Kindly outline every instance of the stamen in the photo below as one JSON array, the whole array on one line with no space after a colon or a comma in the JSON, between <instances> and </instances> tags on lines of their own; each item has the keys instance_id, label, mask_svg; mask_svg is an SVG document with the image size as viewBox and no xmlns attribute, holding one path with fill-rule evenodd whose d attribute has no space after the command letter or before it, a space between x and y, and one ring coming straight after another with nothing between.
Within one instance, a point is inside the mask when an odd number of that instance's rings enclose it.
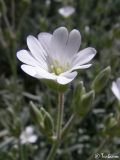
<instances>
[{"instance_id":1,"label":"stamen","mask_svg":"<svg viewBox=\"0 0 120 160\"><path fill-rule=\"evenodd\" d=\"M50 72L54 73L54 74L58 75L64 72L70 68L70 64L68 63L64 64L66 65L61 65L58 60L54 60L52 64L50 66Z\"/></svg>"}]
</instances>

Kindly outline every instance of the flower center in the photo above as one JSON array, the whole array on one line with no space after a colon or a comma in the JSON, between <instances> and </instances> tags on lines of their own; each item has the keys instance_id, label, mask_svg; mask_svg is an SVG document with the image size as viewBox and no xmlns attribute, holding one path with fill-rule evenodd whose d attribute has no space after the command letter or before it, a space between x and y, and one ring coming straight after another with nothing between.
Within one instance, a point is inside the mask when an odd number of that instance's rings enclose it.
<instances>
[{"instance_id":1,"label":"flower center","mask_svg":"<svg viewBox=\"0 0 120 160\"><path fill-rule=\"evenodd\" d=\"M68 63L67 63L64 65L60 64L58 60L54 60L52 64L50 66L50 71L55 74L58 75L66 71L70 68L70 64Z\"/></svg>"}]
</instances>

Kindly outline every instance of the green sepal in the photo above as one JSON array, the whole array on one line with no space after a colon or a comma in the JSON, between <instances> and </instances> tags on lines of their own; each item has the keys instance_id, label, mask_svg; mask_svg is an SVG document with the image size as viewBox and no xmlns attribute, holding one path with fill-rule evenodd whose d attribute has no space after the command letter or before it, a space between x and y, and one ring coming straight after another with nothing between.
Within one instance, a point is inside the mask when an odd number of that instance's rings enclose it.
<instances>
[{"instance_id":1,"label":"green sepal","mask_svg":"<svg viewBox=\"0 0 120 160\"><path fill-rule=\"evenodd\" d=\"M96 90L94 91L98 93L103 90L107 83L109 79L111 71L111 67L109 66L107 67L100 72L96 77L92 83L91 87L92 87L93 90Z\"/></svg>"},{"instance_id":2,"label":"green sepal","mask_svg":"<svg viewBox=\"0 0 120 160\"><path fill-rule=\"evenodd\" d=\"M47 86L53 90L57 91L58 92L65 92L67 90L68 86L69 85L62 85L54 81L50 80L44 80L44 82Z\"/></svg>"}]
</instances>

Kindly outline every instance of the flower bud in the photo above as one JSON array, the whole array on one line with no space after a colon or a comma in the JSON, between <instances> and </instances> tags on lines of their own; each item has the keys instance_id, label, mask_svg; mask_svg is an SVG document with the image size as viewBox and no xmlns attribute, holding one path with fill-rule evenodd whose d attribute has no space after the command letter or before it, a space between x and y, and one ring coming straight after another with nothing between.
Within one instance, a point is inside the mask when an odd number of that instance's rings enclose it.
<instances>
[{"instance_id":1,"label":"flower bud","mask_svg":"<svg viewBox=\"0 0 120 160\"><path fill-rule=\"evenodd\" d=\"M53 134L54 128L54 124L53 119L49 113L42 107L41 110L43 112L44 116L44 128L47 134L47 135L52 136Z\"/></svg>"},{"instance_id":2,"label":"flower bud","mask_svg":"<svg viewBox=\"0 0 120 160\"><path fill-rule=\"evenodd\" d=\"M105 126L103 132L105 135L114 136L119 136L120 135L120 131L119 124L116 118L113 114L110 114L105 120L104 125L105 123Z\"/></svg>"},{"instance_id":3,"label":"flower bud","mask_svg":"<svg viewBox=\"0 0 120 160\"><path fill-rule=\"evenodd\" d=\"M84 116L88 111L93 102L95 95L95 94L94 90L89 91L91 92L85 93L83 96L82 94L81 101L78 107L76 107L76 114L80 116Z\"/></svg>"},{"instance_id":4,"label":"flower bud","mask_svg":"<svg viewBox=\"0 0 120 160\"><path fill-rule=\"evenodd\" d=\"M106 85L109 79L109 78L111 71L111 67L109 66L107 67L100 72L96 77L93 82L91 88L92 86L92 90L93 88L96 92L100 92Z\"/></svg>"},{"instance_id":5,"label":"flower bud","mask_svg":"<svg viewBox=\"0 0 120 160\"><path fill-rule=\"evenodd\" d=\"M41 126L43 126L43 118L44 118L41 111L36 107L38 106L34 106L36 105L31 101L30 103L31 107L31 113L34 117L34 121L36 121L36 123L37 123Z\"/></svg>"},{"instance_id":6,"label":"flower bud","mask_svg":"<svg viewBox=\"0 0 120 160\"><path fill-rule=\"evenodd\" d=\"M33 102L30 102L31 108L31 113L33 117L33 119L37 124L39 128L42 133L48 136L48 137L53 135L54 125L53 120L50 114L42 107L39 109L35 105Z\"/></svg>"},{"instance_id":7,"label":"flower bud","mask_svg":"<svg viewBox=\"0 0 120 160\"><path fill-rule=\"evenodd\" d=\"M113 114L110 114L105 120L105 125L107 129L109 129L117 125L117 123L118 123Z\"/></svg>"},{"instance_id":8,"label":"flower bud","mask_svg":"<svg viewBox=\"0 0 120 160\"><path fill-rule=\"evenodd\" d=\"M73 97L74 103L75 108L78 108L81 102L81 98L84 93L85 95L85 88L83 84L83 81L81 81L76 85Z\"/></svg>"}]
</instances>

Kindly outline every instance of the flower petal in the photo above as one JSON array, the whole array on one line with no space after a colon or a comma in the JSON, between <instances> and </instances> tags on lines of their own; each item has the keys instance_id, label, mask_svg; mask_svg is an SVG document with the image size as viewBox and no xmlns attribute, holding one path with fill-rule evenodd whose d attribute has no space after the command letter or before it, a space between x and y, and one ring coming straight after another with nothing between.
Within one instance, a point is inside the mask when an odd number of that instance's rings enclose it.
<instances>
[{"instance_id":1,"label":"flower petal","mask_svg":"<svg viewBox=\"0 0 120 160\"><path fill-rule=\"evenodd\" d=\"M31 143L35 143L37 140L37 136L35 135L30 135L28 138L28 142Z\"/></svg>"},{"instance_id":2,"label":"flower petal","mask_svg":"<svg viewBox=\"0 0 120 160\"><path fill-rule=\"evenodd\" d=\"M116 78L118 79L116 81L119 92L120 92L120 78Z\"/></svg>"},{"instance_id":3,"label":"flower petal","mask_svg":"<svg viewBox=\"0 0 120 160\"><path fill-rule=\"evenodd\" d=\"M66 52L64 52L68 55L66 56L71 56L78 52L78 51L80 47L81 41L81 36L79 31L75 29L70 32L67 44L66 48Z\"/></svg>"},{"instance_id":4,"label":"flower petal","mask_svg":"<svg viewBox=\"0 0 120 160\"><path fill-rule=\"evenodd\" d=\"M60 84L64 85L69 83L77 76L77 72L65 72L61 74L60 74L57 79L57 82Z\"/></svg>"},{"instance_id":5,"label":"flower petal","mask_svg":"<svg viewBox=\"0 0 120 160\"><path fill-rule=\"evenodd\" d=\"M31 53L33 56L33 58L34 56L36 60L40 62L39 63L42 65L45 65L46 60L47 62L46 57L46 52L45 51L37 39L33 36L28 36L27 39L27 43L29 50L30 48ZM47 70L47 63L46 66L43 67L46 67Z\"/></svg>"},{"instance_id":6,"label":"flower petal","mask_svg":"<svg viewBox=\"0 0 120 160\"><path fill-rule=\"evenodd\" d=\"M23 138L20 138L21 142L21 144L25 144L29 142L28 141L26 138L21 139Z\"/></svg>"},{"instance_id":7,"label":"flower petal","mask_svg":"<svg viewBox=\"0 0 120 160\"><path fill-rule=\"evenodd\" d=\"M62 15L62 16L66 18L70 16L75 12L75 8L74 8L71 6L65 6L61 8L58 10L58 13Z\"/></svg>"},{"instance_id":8,"label":"flower petal","mask_svg":"<svg viewBox=\"0 0 120 160\"><path fill-rule=\"evenodd\" d=\"M76 54L73 61L73 66L76 65L77 66L78 65L82 65L89 62L96 54L96 50L94 48L90 47L87 48L82 50L83 51L78 52L77 56Z\"/></svg>"},{"instance_id":9,"label":"flower petal","mask_svg":"<svg viewBox=\"0 0 120 160\"><path fill-rule=\"evenodd\" d=\"M116 82L113 82L112 85L111 89L112 91L119 101L120 101L120 91L119 90Z\"/></svg>"},{"instance_id":10,"label":"flower petal","mask_svg":"<svg viewBox=\"0 0 120 160\"><path fill-rule=\"evenodd\" d=\"M28 135L32 135L34 133L34 129L33 126L28 126L27 128L26 126L25 133Z\"/></svg>"},{"instance_id":11,"label":"flower petal","mask_svg":"<svg viewBox=\"0 0 120 160\"><path fill-rule=\"evenodd\" d=\"M51 40L51 55L53 59L61 60L64 56L65 47L68 39L68 31L65 27L61 27L57 29L56 29L53 34L53 36Z\"/></svg>"},{"instance_id":12,"label":"flower petal","mask_svg":"<svg viewBox=\"0 0 120 160\"><path fill-rule=\"evenodd\" d=\"M75 66L70 69L70 71L81 69L85 69L91 67L92 64L85 64L87 65Z\"/></svg>"},{"instance_id":13,"label":"flower petal","mask_svg":"<svg viewBox=\"0 0 120 160\"><path fill-rule=\"evenodd\" d=\"M40 65L38 61L31 55L30 54L27 50L21 50L17 52L17 58L22 62L29 65L34 66L39 66Z\"/></svg>"},{"instance_id":14,"label":"flower petal","mask_svg":"<svg viewBox=\"0 0 120 160\"><path fill-rule=\"evenodd\" d=\"M35 66L35 68L37 72L37 76L38 74L41 79L45 79L56 80L57 76L51 73L50 73L43 69L37 66L36 68Z\"/></svg>"},{"instance_id":15,"label":"flower petal","mask_svg":"<svg viewBox=\"0 0 120 160\"><path fill-rule=\"evenodd\" d=\"M22 66L21 64L21 68L24 72L33 77L34 77L38 78L36 76L37 74L35 68L35 67L23 64Z\"/></svg>"},{"instance_id":16,"label":"flower petal","mask_svg":"<svg viewBox=\"0 0 120 160\"><path fill-rule=\"evenodd\" d=\"M47 53L49 56L50 48L50 44L52 36L52 34L45 32L40 33L38 35L38 39L40 43L44 49Z\"/></svg>"},{"instance_id":17,"label":"flower petal","mask_svg":"<svg viewBox=\"0 0 120 160\"><path fill-rule=\"evenodd\" d=\"M57 76L53 75L53 74L48 72L40 67L36 66L38 67L33 67L28 65L24 65L24 63L21 67L24 72L32 76L33 77L40 79L45 79L56 80Z\"/></svg>"}]
</instances>

